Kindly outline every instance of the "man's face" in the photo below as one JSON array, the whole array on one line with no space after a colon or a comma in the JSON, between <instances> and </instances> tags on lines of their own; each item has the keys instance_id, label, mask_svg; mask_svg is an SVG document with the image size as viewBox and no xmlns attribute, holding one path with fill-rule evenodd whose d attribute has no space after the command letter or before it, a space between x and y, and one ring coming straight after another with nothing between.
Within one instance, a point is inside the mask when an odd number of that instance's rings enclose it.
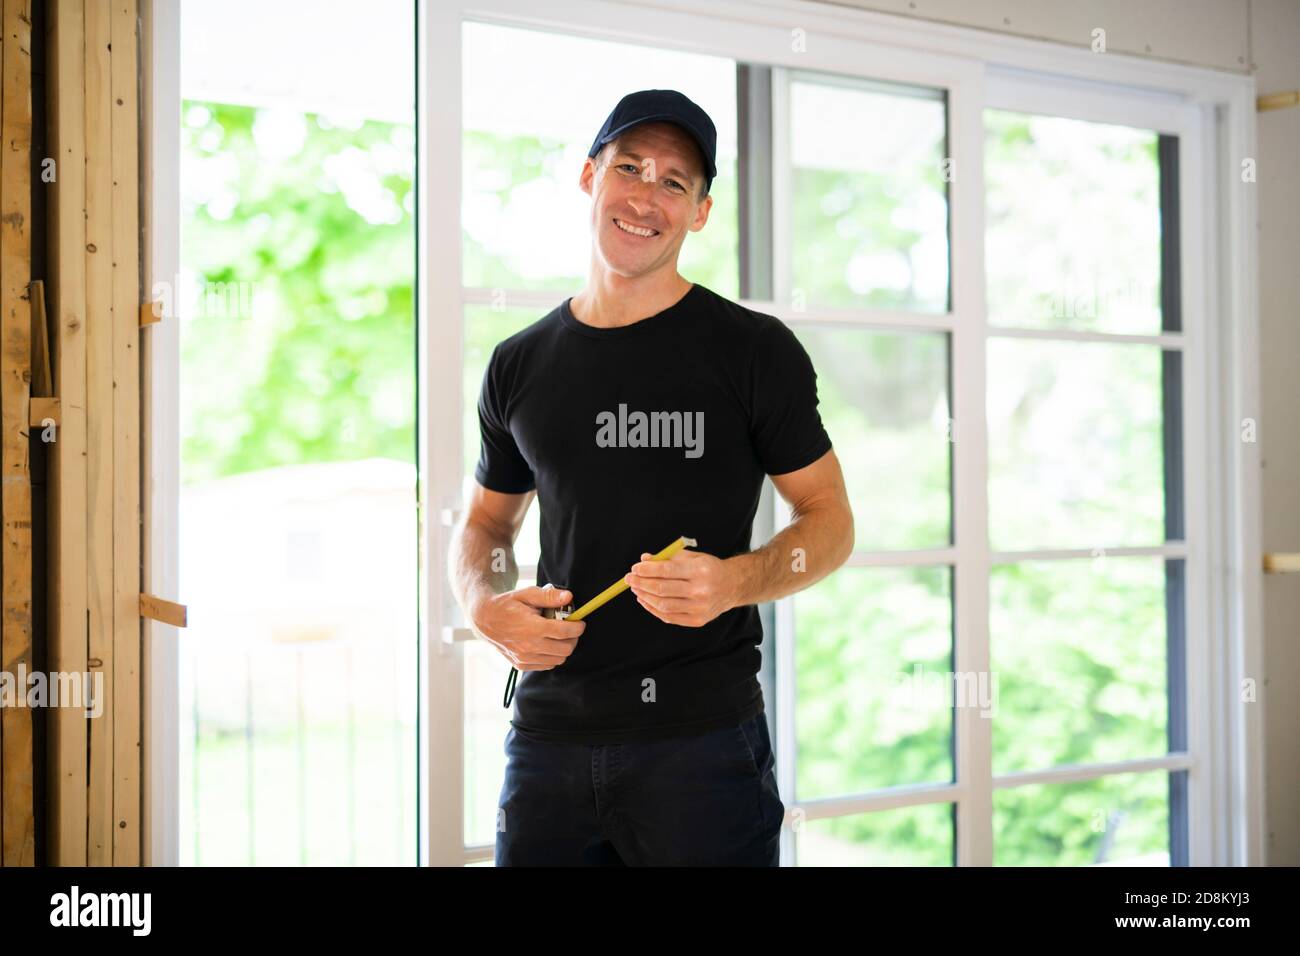
<instances>
[{"instance_id":1,"label":"man's face","mask_svg":"<svg viewBox=\"0 0 1300 956\"><path fill-rule=\"evenodd\" d=\"M645 123L630 130L594 158L585 161L579 186L592 197L592 230L594 246L608 269L630 279L674 263L688 231L698 231L706 224L713 197L698 198L706 179L698 147L686 132L672 123Z\"/></svg>"}]
</instances>

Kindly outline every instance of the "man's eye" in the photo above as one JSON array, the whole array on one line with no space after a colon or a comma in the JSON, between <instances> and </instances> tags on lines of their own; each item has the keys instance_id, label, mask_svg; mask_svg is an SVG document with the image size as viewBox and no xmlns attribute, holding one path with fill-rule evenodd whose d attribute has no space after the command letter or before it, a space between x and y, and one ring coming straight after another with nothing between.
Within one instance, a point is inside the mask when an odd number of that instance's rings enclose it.
<instances>
[{"instance_id":1,"label":"man's eye","mask_svg":"<svg viewBox=\"0 0 1300 956\"><path fill-rule=\"evenodd\" d=\"M626 169L637 173L637 168L635 165L628 163L619 164L616 168L621 169L619 170Z\"/></svg>"},{"instance_id":2,"label":"man's eye","mask_svg":"<svg viewBox=\"0 0 1300 956\"><path fill-rule=\"evenodd\" d=\"M684 191L684 187L676 181L671 179L666 181L671 188L675 191Z\"/></svg>"}]
</instances>

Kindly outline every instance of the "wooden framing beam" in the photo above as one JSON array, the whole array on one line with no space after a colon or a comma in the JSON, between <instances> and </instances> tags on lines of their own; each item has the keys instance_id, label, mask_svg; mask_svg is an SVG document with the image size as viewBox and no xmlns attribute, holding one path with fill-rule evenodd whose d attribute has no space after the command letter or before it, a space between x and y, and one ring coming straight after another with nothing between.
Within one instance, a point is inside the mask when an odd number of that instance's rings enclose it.
<instances>
[{"instance_id":1,"label":"wooden framing beam","mask_svg":"<svg viewBox=\"0 0 1300 956\"><path fill-rule=\"evenodd\" d=\"M87 718L84 709L52 708L49 741L49 862L58 865L139 866L142 852L141 651L140 264L137 0L48 0L50 142L57 170L51 205L49 302L54 319L50 346L54 394L23 409L25 422L53 419L59 426L50 454L50 668L99 675L103 697L99 717Z\"/></svg>"},{"instance_id":2,"label":"wooden framing beam","mask_svg":"<svg viewBox=\"0 0 1300 956\"><path fill-rule=\"evenodd\" d=\"M3 539L0 545L0 574L3 580L2 657L4 670L13 675L32 672L32 497L28 439L28 404L31 375L31 317L29 288L31 277L31 203L32 81L30 0L2 0L3 41L0 45L0 294L0 422L2 426L0 513L3 517ZM31 866L35 863L33 722L31 708L23 706L0 709L0 789L2 858L5 865ZM25 694L26 687L15 686L16 693Z\"/></svg>"},{"instance_id":3,"label":"wooden framing beam","mask_svg":"<svg viewBox=\"0 0 1300 956\"><path fill-rule=\"evenodd\" d=\"M111 6L106 0L84 0L85 46L86 242L84 256L87 297L86 309L87 517L88 657L101 663L90 670L101 672L106 703L100 717L90 721L88 821L88 866L112 866L113 843L113 747L115 684L113 617L113 319L112 212L112 96L109 51L111 40Z\"/></svg>"},{"instance_id":4,"label":"wooden framing beam","mask_svg":"<svg viewBox=\"0 0 1300 956\"><path fill-rule=\"evenodd\" d=\"M61 403L62 423L50 456L49 589L49 665L52 670L83 673L88 671L87 432L86 314L87 310L86 241L85 17L81 1L52 0L47 7L48 95L49 144L55 160L55 180L51 184L47 298L53 315L51 352L54 390ZM88 720L76 709L54 708L49 714L47 862L61 867L87 865L88 776Z\"/></svg>"},{"instance_id":5,"label":"wooden framing beam","mask_svg":"<svg viewBox=\"0 0 1300 956\"><path fill-rule=\"evenodd\" d=\"M113 407L112 414L113 562L112 583L114 687L113 764L113 865L139 867L141 860L141 768L142 626L139 603L141 589L140 424L139 308L141 301L139 204L137 38L136 0L112 0L110 35L111 56L112 248L112 358Z\"/></svg>"}]
</instances>

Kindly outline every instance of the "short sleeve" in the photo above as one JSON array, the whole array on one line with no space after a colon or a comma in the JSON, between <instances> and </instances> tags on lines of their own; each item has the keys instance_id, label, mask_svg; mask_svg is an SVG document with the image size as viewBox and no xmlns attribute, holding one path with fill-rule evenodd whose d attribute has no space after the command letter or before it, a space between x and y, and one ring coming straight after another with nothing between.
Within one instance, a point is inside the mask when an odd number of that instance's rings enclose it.
<instances>
[{"instance_id":1,"label":"short sleeve","mask_svg":"<svg viewBox=\"0 0 1300 956\"><path fill-rule=\"evenodd\" d=\"M770 475L780 475L806 467L821 458L833 446L818 411L817 378L811 359L796 335L779 319L770 316L757 334L751 374L751 439L764 472Z\"/></svg>"},{"instance_id":2,"label":"short sleeve","mask_svg":"<svg viewBox=\"0 0 1300 956\"><path fill-rule=\"evenodd\" d=\"M498 345L493 350L485 371L477 407L480 431L480 453L474 477L484 488L506 494L517 494L535 489L535 479L510 430L504 411L509 405L503 387Z\"/></svg>"}]
</instances>

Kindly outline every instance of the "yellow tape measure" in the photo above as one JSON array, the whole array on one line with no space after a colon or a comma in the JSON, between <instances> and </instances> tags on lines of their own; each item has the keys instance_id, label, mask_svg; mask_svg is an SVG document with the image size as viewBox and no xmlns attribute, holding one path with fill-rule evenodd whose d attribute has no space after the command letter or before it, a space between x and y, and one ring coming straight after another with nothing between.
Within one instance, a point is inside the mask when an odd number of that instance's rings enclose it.
<instances>
[{"instance_id":1,"label":"yellow tape measure","mask_svg":"<svg viewBox=\"0 0 1300 956\"><path fill-rule=\"evenodd\" d=\"M570 614L557 613L552 616L559 619L571 621L580 621L630 587L625 578L621 578ZM651 560L666 560L672 557L688 546L696 546L697 540L682 536L653 556ZM508 680L503 702L504 708L510 706L517 680L518 672L517 668L512 667ZM548 583L543 589L549 589L554 587Z\"/></svg>"}]
</instances>

